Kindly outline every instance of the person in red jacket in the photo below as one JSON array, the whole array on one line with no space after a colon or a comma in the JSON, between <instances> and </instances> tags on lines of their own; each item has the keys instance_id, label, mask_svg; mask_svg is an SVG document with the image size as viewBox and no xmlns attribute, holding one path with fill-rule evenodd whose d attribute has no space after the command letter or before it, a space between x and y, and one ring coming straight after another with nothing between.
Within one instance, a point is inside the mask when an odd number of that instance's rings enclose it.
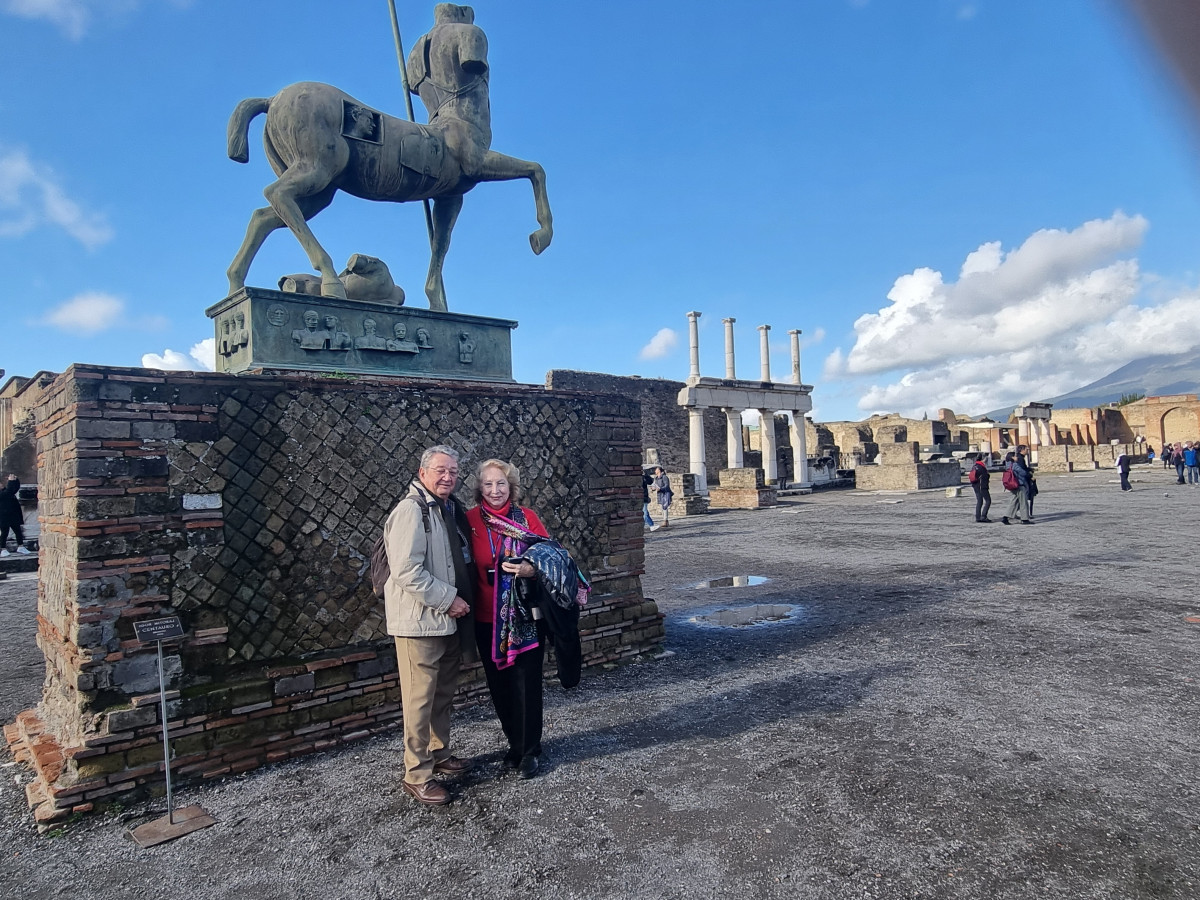
<instances>
[{"instance_id":1,"label":"person in red jacket","mask_svg":"<svg viewBox=\"0 0 1200 900\"><path fill-rule=\"evenodd\" d=\"M517 580L536 576L536 571L530 561L514 561L537 536L549 537L544 525L533 510L518 505L520 481L517 467L500 459L487 459L479 465L476 492L478 505L468 511L477 599L475 607L476 637L491 699L509 745L504 763L517 769L523 779L536 775L542 750L544 629L536 609L527 606Z\"/></svg>"}]
</instances>

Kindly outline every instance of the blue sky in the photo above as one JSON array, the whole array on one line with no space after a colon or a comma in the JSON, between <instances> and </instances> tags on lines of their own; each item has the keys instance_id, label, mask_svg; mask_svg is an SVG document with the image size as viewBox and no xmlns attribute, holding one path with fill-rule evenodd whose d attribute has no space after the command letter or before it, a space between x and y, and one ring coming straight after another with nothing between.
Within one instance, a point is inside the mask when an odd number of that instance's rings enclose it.
<instances>
[{"instance_id":1,"label":"blue sky","mask_svg":"<svg viewBox=\"0 0 1200 900\"><path fill-rule=\"evenodd\" d=\"M525 238L537 226L528 183L482 184L467 196L445 270L450 310L518 319L513 364L518 381L539 383L551 367L682 378L687 374L686 311L700 309L702 371L723 375L722 317L737 317L739 375L758 377L758 324L772 324L774 373L788 373L787 329L804 329L804 372L819 419L860 418L874 411L934 412L939 405L975 413L1076 388L1139 356L1200 347L1196 254L1200 244L1200 168L1194 120L1122 7L1104 0L815 0L773 4L486 1L474 5L490 44L494 150L540 161L547 171L556 232L551 248L535 258ZM144 355L198 369L190 352L213 332L202 311L226 294L225 271L272 176L261 147L261 117L252 126L249 165L225 158L225 123L237 102L303 80L326 81L383 110L402 115L403 105L385 0L0 0L0 247L7 327L0 362L11 376L83 362L141 366ZM414 305L422 305L427 246L420 205L371 204L342 194L311 225L339 266L356 251L384 258ZM295 238L283 230L270 237L251 269L249 283L272 287L280 275L310 270ZM431 27L433 3L398 2L406 45Z\"/></svg>"}]
</instances>

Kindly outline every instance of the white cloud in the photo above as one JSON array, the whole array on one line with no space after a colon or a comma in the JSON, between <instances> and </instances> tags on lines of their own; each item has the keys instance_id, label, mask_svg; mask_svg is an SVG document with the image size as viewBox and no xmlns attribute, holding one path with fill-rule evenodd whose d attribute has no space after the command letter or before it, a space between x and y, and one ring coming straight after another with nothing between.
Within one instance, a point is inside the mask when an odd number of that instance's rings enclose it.
<instances>
[{"instance_id":1,"label":"white cloud","mask_svg":"<svg viewBox=\"0 0 1200 900\"><path fill-rule=\"evenodd\" d=\"M43 225L53 225L61 228L89 249L93 249L113 238L113 231L103 216L86 210L66 195L56 174L47 167L34 163L24 150L0 151L0 237L19 237Z\"/></svg>"},{"instance_id":2,"label":"white cloud","mask_svg":"<svg viewBox=\"0 0 1200 900\"><path fill-rule=\"evenodd\" d=\"M142 0L0 0L0 12L21 18L33 20L44 20L56 26L69 38L77 41L83 37L94 17L98 15L111 17L130 13L142 5ZM192 0L166 0L169 4L177 8L185 8L191 5Z\"/></svg>"},{"instance_id":3,"label":"white cloud","mask_svg":"<svg viewBox=\"0 0 1200 900\"><path fill-rule=\"evenodd\" d=\"M207 338L192 346L188 355L168 348L161 355L154 353L144 354L141 359L141 367L173 371L215 371L215 338Z\"/></svg>"},{"instance_id":4,"label":"white cloud","mask_svg":"<svg viewBox=\"0 0 1200 900\"><path fill-rule=\"evenodd\" d=\"M189 355L200 365L200 370L207 371L215 371L216 339L212 337L204 339L190 348Z\"/></svg>"},{"instance_id":5,"label":"white cloud","mask_svg":"<svg viewBox=\"0 0 1200 900\"><path fill-rule=\"evenodd\" d=\"M28 19L44 19L59 27L67 36L74 40L80 39L85 31L90 15L90 4L84 0L3 0L0 10L10 15Z\"/></svg>"},{"instance_id":6,"label":"white cloud","mask_svg":"<svg viewBox=\"0 0 1200 900\"><path fill-rule=\"evenodd\" d=\"M164 350L163 354L149 353L143 355L141 359L141 367L150 368L171 371L194 371L194 365L189 357L177 351L168 348Z\"/></svg>"},{"instance_id":7,"label":"white cloud","mask_svg":"<svg viewBox=\"0 0 1200 900\"><path fill-rule=\"evenodd\" d=\"M642 360L657 359L667 356L677 345L679 340L677 332L669 328L664 328L659 330L641 350L639 356Z\"/></svg>"},{"instance_id":8,"label":"white cloud","mask_svg":"<svg viewBox=\"0 0 1200 900\"><path fill-rule=\"evenodd\" d=\"M1139 246L1148 224L1144 218L1117 213L1108 219L1088 222L1073 231L1041 230L1006 255L998 242L985 243L965 258L957 282L945 284L941 273L924 267L897 279L888 295L889 305L855 321L856 342L847 354L837 347L825 360L826 379L884 376L884 382L867 385L859 405L862 410L914 413L947 405L959 412L978 413L1024 399L1046 398L1078 388L1141 356L1187 351L1200 345L1200 292L1184 292L1154 306L1138 303L1142 280L1136 259L1119 259Z\"/></svg>"},{"instance_id":9,"label":"white cloud","mask_svg":"<svg viewBox=\"0 0 1200 900\"><path fill-rule=\"evenodd\" d=\"M97 333L116 325L125 308L124 301L110 294L99 292L85 292L77 295L52 311L45 318L46 323L70 332L87 335Z\"/></svg>"},{"instance_id":10,"label":"white cloud","mask_svg":"<svg viewBox=\"0 0 1200 900\"><path fill-rule=\"evenodd\" d=\"M811 347L823 342L826 336L825 328L818 327L809 332L804 332L801 336L801 347L802 349Z\"/></svg>"}]
</instances>

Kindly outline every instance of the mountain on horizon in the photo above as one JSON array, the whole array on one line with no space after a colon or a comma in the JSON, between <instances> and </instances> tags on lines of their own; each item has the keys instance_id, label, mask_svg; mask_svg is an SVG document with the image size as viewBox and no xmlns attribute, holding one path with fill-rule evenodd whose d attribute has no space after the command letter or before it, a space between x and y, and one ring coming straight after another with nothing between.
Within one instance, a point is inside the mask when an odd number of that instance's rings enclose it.
<instances>
[{"instance_id":1,"label":"mountain on horizon","mask_svg":"<svg viewBox=\"0 0 1200 900\"><path fill-rule=\"evenodd\" d=\"M1052 403L1055 408L1092 408L1119 401L1123 395L1140 394L1150 397L1177 394L1200 394L1200 349L1179 354L1150 356L1136 360L1089 384L1067 393L1041 402ZM987 413L988 418L1006 422L1014 407L1010 406Z\"/></svg>"}]
</instances>

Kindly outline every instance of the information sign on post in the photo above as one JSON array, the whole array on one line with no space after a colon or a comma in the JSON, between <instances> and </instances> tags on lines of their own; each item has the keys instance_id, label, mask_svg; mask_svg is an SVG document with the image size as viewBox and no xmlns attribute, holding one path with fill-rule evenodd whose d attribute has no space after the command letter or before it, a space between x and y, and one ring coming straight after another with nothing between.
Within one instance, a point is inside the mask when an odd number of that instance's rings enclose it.
<instances>
[{"instance_id":1,"label":"information sign on post","mask_svg":"<svg viewBox=\"0 0 1200 900\"><path fill-rule=\"evenodd\" d=\"M145 644L153 642L157 645L157 654L164 757L164 769L168 815L130 830L131 836L140 847L150 847L214 824L216 820L197 804L176 811L173 806L170 764L171 758L168 731L168 719L163 658L163 641L184 637L185 631L179 618L174 616L159 619L134 622L135 636L139 642Z\"/></svg>"}]
</instances>

